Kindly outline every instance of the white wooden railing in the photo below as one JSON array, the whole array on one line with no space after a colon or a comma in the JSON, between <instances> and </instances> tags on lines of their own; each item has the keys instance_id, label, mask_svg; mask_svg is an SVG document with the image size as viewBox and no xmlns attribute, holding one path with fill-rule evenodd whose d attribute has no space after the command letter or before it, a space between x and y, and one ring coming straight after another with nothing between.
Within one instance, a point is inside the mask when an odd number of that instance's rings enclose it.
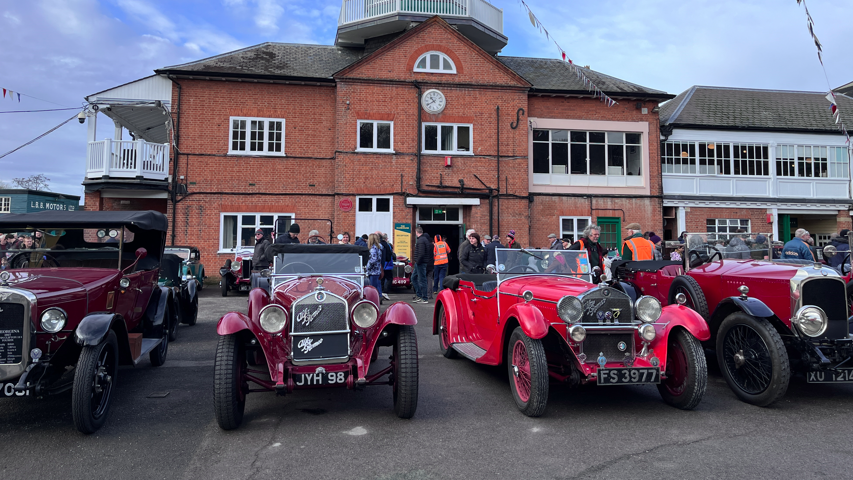
<instances>
[{"instance_id":1,"label":"white wooden railing","mask_svg":"<svg viewBox=\"0 0 853 480\"><path fill-rule=\"evenodd\" d=\"M741 198L746 197L775 198L849 198L848 178L815 178L771 177L702 176L679 174L663 174L663 191L665 195L692 195Z\"/></svg>"},{"instance_id":2,"label":"white wooden railing","mask_svg":"<svg viewBox=\"0 0 853 480\"><path fill-rule=\"evenodd\" d=\"M339 18L339 27L369 19L376 18L395 13L423 14L448 16L469 17L479 21L499 33L503 33L503 11L484 0L342 0L342 6Z\"/></svg>"},{"instance_id":3,"label":"white wooden railing","mask_svg":"<svg viewBox=\"0 0 853 480\"><path fill-rule=\"evenodd\" d=\"M140 140L136 141L119 141L107 139L102 141L89 142L87 146L87 178L100 178L106 176L113 178L135 178L140 177L153 180L167 180L169 173L168 145L152 143Z\"/></svg>"}]
</instances>

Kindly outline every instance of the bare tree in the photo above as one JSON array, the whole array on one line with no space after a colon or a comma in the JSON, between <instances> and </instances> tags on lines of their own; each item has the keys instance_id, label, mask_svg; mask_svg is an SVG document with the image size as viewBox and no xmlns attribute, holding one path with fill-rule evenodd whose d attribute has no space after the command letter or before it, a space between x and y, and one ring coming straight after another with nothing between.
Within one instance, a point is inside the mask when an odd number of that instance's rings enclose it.
<instances>
[{"instance_id":1,"label":"bare tree","mask_svg":"<svg viewBox=\"0 0 853 480\"><path fill-rule=\"evenodd\" d=\"M8 182L1 180L0 181L0 189L8 189L12 188L12 185Z\"/></svg>"},{"instance_id":2,"label":"bare tree","mask_svg":"<svg viewBox=\"0 0 853 480\"><path fill-rule=\"evenodd\" d=\"M50 179L43 174L35 174L25 178L14 178L12 182L16 186L22 188L33 190L42 190L49 191L49 185Z\"/></svg>"}]
</instances>

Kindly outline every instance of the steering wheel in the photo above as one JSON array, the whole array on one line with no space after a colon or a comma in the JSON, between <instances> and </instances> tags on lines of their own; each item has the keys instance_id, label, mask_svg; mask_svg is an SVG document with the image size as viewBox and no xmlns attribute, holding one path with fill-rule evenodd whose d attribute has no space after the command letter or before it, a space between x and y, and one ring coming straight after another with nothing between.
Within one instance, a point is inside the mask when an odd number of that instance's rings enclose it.
<instances>
[{"instance_id":1,"label":"steering wheel","mask_svg":"<svg viewBox=\"0 0 853 480\"><path fill-rule=\"evenodd\" d=\"M43 260L41 263L41 268L56 268L60 267L58 260L50 254L42 252L19 252L12 256L8 261L10 268L14 269L23 268L28 268L33 254L41 256Z\"/></svg>"},{"instance_id":2,"label":"steering wheel","mask_svg":"<svg viewBox=\"0 0 853 480\"><path fill-rule=\"evenodd\" d=\"M516 273L524 273L530 271L528 272L538 273L535 269L527 265L521 264L523 265L517 265L512 267L505 272L506 273L513 273L517 270L519 271Z\"/></svg>"},{"instance_id":3,"label":"steering wheel","mask_svg":"<svg viewBox=\"0 0 853 480\"><path fill-rule=\"evenodd\" d=\"M720 251L716 250L715 251L713 254L712 253L708 261L708 263L713 262L715 259L722 260L722 255Z\"/></svg>"},{"instance_id":4,"label":"steering wheel","mask_svg":"<svg viewBox=\"0 0 853 480\"><path fill-rule=\"evenodd\" d=\"M316 273L315 269L309 265L303 262L292 262L283 266L277 273L303 273L308 271L303 269L297 270L293 269L292 271L287 271L290 267L294 266L299 265L306 267L312 273Z\"/></svg>"}]
</instances>

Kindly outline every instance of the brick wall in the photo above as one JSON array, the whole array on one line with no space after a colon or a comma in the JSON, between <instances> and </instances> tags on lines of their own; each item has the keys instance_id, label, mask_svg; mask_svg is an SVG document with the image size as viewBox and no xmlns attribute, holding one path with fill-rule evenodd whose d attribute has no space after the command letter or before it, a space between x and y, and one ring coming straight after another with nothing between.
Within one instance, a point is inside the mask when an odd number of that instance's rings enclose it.
<instances>
[{"instance_id":1,"label":"brick wall","mask_svg":"<svg viewBox=\"0 0 853 480\"><path fill-rule=\"evenodd\" d=\"M106 211L124 211L153 210L166 214L167 210L167 199L149 199L127 198L102 198L99 192L95 192L86 192L85 197L84 210L97 211L101 210Z\"/></svg>"}]
</instances>

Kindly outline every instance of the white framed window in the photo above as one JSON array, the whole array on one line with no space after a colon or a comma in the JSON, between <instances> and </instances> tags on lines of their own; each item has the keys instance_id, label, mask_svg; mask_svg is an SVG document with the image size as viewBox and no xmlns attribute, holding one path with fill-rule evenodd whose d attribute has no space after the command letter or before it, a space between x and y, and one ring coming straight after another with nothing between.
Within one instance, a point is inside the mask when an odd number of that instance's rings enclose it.
<instances>
[{"instance_id":1,"label":"white framed window","mask_svg":"<svg viewBox=\"0 0 853 480\"><path fill-rule=\"evenodd\" d=\"M0 197L0 213L11 213L11 197Z\"/></svg>"},{"instance_id":2,"label":"white framed window","mask_svg":"<svg viewBox=\"0 0 853 480\"><path fill-rule=\"evenodd\" d=\"M638 132L546 130L533 130L533 174L566 174L579 175L638 176L642 175L642 134Z\"/></svg>"},{"instance_id":3,"label":"white framed window","mask_svg":"<svg viewBox=\"0 0 853 480\"><path fill-rule=\"evenodd\" d=\"M776 159L777 175L788 177L811 178L849 178L849 159L847 149L843 147L835 147L792 145L778 145L776 151Z\"/></svg>"},{"instance_id":4,"label":"white framed window","mask_svg":"<svg viewBox=\"0 0 853 480\"><path fill-rule=\"evenodd\" d=\"M436 51L430 51L420 56L415 63L414 71L418 72L456 74L456 68L454 62L446 54Z\"/></svg>"},{"instance_id":5,"label":"white framed window","mask_svg":"<svg viewBox=\"0 0 853 480\"><path fill-rule=\"evenodd\" d=\"M663 173L684 174L696 174L696 147L695 142L681 142L671 141L663 143L662 168Z\"/></svg>"},{"instance_id":6,"label":"white framed window","mask_svg":"<svg viewBox=\"0 0 853 480\"><path fill-rule=\"evenodd\" d=\"M662 143L662 174L694 174L736 176L770 176L770 150L768 144L749 144L687 141L668 141ZM783 166L777 163L780 172L785 172ZM782 148L783 157L786 153Z\"/></svg>"},{"instance_id":7,"label":"white framed window","mask_svg":"<svg viewBox=\"0 0 853 480\"><path fill-rule=\"evenodd\" d=\"M277 220L279 224L280 234L284 232L294 220L294 213L220 213L220 239L219 252L232 251L237 248L254 248L255 242L255 233L258 228L263 229L266 234L272 234Z\"/></svg>"},{"instance_id":8,"label":"white framed window","mask_svg":"<svg viewBox=\"0 0 853 480\"><path fill-rule=\"evenodd\" d=\"M733 160L733 174L736 176L769 176L769 145L745 144L732 144Z\"/></svg>"},{"instance_id":9,"label":"white framed window","mask_svg":"<svg viewBox=\"0 0 853 480\"><path fill-rule=\"evenodd\" d=\"M577 241L581 238L583 231L591 222L591 217L560 217L560 234L561 238L570 238L573 242Z\"/></svg>"},{"instance_id":10,"label":"white framed window","mask_svg":"<svg viewBox=\"0 0 853 480\"><path fill-rule=\"evenodd\" d=\"M423 153L450 154L458 155L461 154L472 154L472 124L423 123L423 142L422 149Z\"/></svg>"},{"instance_id":11,"label":"white framed window","mask_svg":"<svg viewBox=\"0 0 853 480\"><path fill-rule=\"evenodd\" d=\"M358 120L357 145L357 151L393 152L393 122L382 121Z\"/></svg>"},{"instance_id":12,"label":"white framed window","mask_svg":"<svg viewBox=\"0 0 853 480\"><path fill-rule=\"evenodd\" d=\"M462 207L453 207L433 205L418 206L417 217L417 223L457 224L462 223Z\"/></svg>"},{"instance_id":13,"label":"white framed window","mask_svg":"<svg viewBox=\"0 0 853 480\"><path fill-rule=\"evenodd\" d=\"M745 233L750 233L750 219L718 219L708 218L706 221L706 231L709 233L716 233L715 239L720 239L729 240L732 235L740 232ZM709 234L709 241L711 238Z\"/></svg>"},{"instance_id":14,"label":"white framed window","mask_svg":"<svg viewBox=\"0 0 853 480\"><path fill-rule=\"evenodd\" d=\"M285 119L242 117L230 117L229 154L267 155L272 156L284 156L285 140L284 130L285 126Z\"/></svg>"}]
</instances>

